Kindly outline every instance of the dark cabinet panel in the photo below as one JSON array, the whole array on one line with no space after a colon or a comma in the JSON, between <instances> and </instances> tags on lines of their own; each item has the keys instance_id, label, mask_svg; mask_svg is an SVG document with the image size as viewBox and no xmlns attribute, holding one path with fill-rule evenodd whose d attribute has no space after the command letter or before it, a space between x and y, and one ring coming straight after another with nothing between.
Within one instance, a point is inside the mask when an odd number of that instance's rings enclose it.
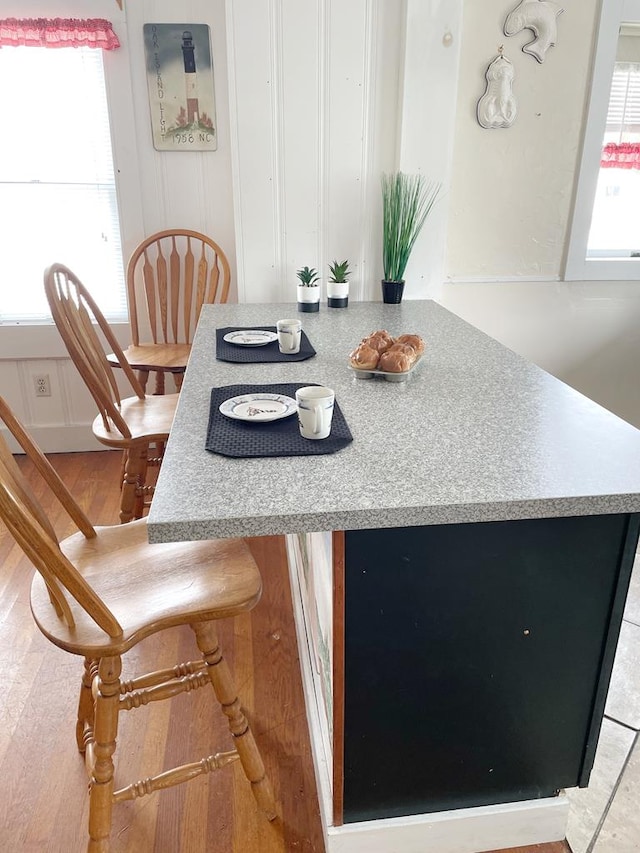
<instances>
[{"instance_id":1,"label":"dark cabinet panel","mask_svg":"<svg viewBox=\"0 0 640 853\"><path fill-rule=\"evenodd\" d=\"M593 759L638 533L637 517L611 515L346 532L345 542L345 647L344 822L390 817L551 796L560 788L586 783Z\"/></svg>"}]
</instances>

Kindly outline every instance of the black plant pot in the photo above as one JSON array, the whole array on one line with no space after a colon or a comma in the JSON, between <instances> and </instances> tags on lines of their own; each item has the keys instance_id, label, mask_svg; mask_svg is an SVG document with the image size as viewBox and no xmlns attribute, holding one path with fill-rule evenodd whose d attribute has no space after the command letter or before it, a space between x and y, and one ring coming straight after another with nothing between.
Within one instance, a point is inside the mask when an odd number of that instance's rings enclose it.
<instances>
[{"instance_id":1,"label":"black plant pot","mask_svg":"<svg viewBox=\"0 0 640 853\"><path fill-rule=\"evenodd\" d=\"M400 281L393 281L381 280L383 303L390 304L399 304L402 300L405 282L404 280Z\"/></svg>"},{"instance_id":2,"label":"black plant pot","mask_svg":"<svg viewBox=\"0 0 640 853\"><path fill-rule=\"evenodd\" d=\"M344 308L348 307L348 297L341 298L335 297L327 297L327 306L331 308Z\"/></svg>"}]
</instances>

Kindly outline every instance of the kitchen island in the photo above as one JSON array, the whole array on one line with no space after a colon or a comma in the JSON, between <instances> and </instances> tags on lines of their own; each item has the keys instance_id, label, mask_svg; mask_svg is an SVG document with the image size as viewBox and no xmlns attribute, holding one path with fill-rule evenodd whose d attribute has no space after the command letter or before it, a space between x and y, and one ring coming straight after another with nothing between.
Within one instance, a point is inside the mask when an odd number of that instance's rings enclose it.
<instances>
[{"instance_id":1,"label":"kitchen island","mask_svg":"<svg viewBox=\"0 0 640 853\"><path fill-rule=\"evenodd\" d=\"M215 360L216 327L264 326L296 314L294 304L204 306L149 517L151 541L286 534L308 714L328 851L469 853L563 838L568 806L562 788L588 784L637 540L640 505L640 432L429 300L396 305L362 303L300 316L317 354L312 360L291 363L233 364ZM211 388L246 383L270 385L287 382L331 386L355 440L338 454L232 460L204 450ZM384 327L392 334L419 333L427 349L407 383L357 379L348 365L348 352L368 333Z\"/></svg>"}]
</instances>

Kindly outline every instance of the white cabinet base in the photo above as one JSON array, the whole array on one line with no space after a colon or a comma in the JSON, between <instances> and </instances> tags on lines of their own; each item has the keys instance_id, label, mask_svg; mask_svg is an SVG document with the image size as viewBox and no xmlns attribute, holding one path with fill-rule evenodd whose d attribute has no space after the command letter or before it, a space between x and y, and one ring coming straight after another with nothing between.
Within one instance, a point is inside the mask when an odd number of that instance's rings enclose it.
<instances>
[{"instance_id":1,"label":"white cabinet base","mask_svg":"<svg viewBox=\"0 0 640 853\"><path fill-rule=\"evenodd\" d=\"M569 806L568 799L563 794L556 797L519 802L333 826L332 813L332 756L327 754L326 724L321 723L323 704L319 693L321 689L305 622L300 581L296 567L292 537L287 536L287 549L293 605L303 685L326 853L475 853L563 840L565 836Z\"/></svg>"}]
</instances>

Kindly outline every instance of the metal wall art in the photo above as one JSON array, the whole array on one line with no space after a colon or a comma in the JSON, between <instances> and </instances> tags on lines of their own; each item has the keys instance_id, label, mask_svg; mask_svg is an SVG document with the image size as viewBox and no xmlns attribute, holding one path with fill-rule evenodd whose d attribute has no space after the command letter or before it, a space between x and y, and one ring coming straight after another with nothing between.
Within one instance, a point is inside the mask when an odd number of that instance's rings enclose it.
<instances>
[{"instance_id":1,"label":"metal wall art","mask_svg":"<svg viewBox=\"0 0 640 853\"><path fill-rule=\"evenodd\" d=\"M535 39L522 47L523 52L530 54L540 63L544 61L547 50L556 44L557 32L557 18L564 10L559 4L550 0L522 0L507 17L504 26L504 34L512 37L524 29L529 29L533 31Z\"/></svg>"},{"instance_id":2,"label":"metal wall art","mask_svg":"<svg viewBox=\"0 0 640 853\"><path fill-rule=\"evenodd\" d=\"M489 65L485 74L487 84L485 93L477 103L477 120L482 127L489 129L511 127L517 115L517 102L512 89L515 73L513 65L502 53L501 47L498 54Z\"/></svg>"}]
</instances>

